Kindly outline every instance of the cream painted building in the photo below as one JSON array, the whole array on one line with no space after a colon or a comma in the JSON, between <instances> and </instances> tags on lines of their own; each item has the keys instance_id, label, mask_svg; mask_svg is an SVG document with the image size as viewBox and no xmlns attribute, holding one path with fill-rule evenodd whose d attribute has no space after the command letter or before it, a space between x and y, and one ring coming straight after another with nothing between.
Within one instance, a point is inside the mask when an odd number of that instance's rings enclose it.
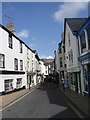
<instances>
[{"instance_id":1,"label":"cream painted building","mask_svg":"<svg viewBox=\"0 0 90 120\"><path fill-rule=\"evenodd\" d=\"M66 18L64 22L64 32L65 48L66 61L67 67L67 74L69 82L69 87L73 90L80 93L81 91L81 85L80 70L80 65L78 59L79 55L79 51L78 47L79 48L78 44L78 40L76 36L77 31L79 30L86 20L86 18Z\"/></svg>"}]
</instances>

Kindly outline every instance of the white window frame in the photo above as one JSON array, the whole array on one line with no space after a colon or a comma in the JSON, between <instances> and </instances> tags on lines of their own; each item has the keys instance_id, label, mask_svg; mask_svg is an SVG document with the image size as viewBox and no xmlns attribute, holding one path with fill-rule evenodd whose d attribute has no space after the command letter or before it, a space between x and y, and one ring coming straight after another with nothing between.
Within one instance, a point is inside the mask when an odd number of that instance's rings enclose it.
<instances>
[{"instance_id":1,"label":"white window frame","mask_svg":"<svg viewBox=\"0 0 90 120\"><path fill-rule=\"evenodd\" d=\"M8 92L13 90L13 79L8 79L4 80L4 82L5 92ZM7 89L6 87L7 85Z\"/></svg>"},{"instance_id":2,"label":"white window frame","mask_svg":"<svg viewBox=\"0 0 90 120\"><path fill-rule=\"evenodd\" d=\"M17 89L22 87L22 78L17 78L16 87Z\"/></svg>"},{"instance_id":3,"label":"white window frame","mask_svg":"<svg viewBox=\"0 0 90 120\"><path fill-rule=\"evenodd\" d=\"M13 44L12 37L11 33L9 33L8 44L10 46L8 47L12 49L13 48Z\"/></svg>"},{"instance_id":4,"label":"white window frame","mask_svg":"<svg viewBox=\"0 0 90 120\"><path fill-rule=\"evenodd\" d=\"M5 55L4 54L0 54L0 68L5 68Z\"/></svg>"},{"instance_id":5,"label":"white window frame","mask_svg":"<svg viewBox=\"0 0 90 120\"><path fill-rule=\"evenodd\" d=\"M23 70L23 60L20 60L20 70Z\"/></svg>"},{"instance_id":6,"label":"white window frame","mask_svg":"<svg viewBox=\"0 0 90 120\"><path fill-rule=\"evenodd\" d=\"M18 59L16 58L14 58L14 69L17 70L18 70Z\"/></svg>"},{"instance_id":7,"label":"white window frame","mask_svg":"<svg viewBox=\"0 0 90 120\"><path fill-rule=\"evenodd\" d=\"M20 40L20 53L23 53L22 46L22 42Z\"/></svg>"}]
</instances>

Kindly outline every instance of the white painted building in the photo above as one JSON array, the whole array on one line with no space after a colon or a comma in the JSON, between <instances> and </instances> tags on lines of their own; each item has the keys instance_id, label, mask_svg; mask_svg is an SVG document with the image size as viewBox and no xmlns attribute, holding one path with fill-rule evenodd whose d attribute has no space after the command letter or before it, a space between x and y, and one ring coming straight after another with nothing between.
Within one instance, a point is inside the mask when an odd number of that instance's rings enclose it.
<instances>
[{"instance_id":1,"label":"white painted building","mask_svg":"<svg viewBox=\"0 0 90 120\"><path fill-rule=\"evenodd\" d=\"M64 34L65 44L65 48L66 52L65 50L66 58L67 70L67 74L69 82L69 85L71 89L75 91L80 93L81 91L80 84L81 86L80 73L80 67L78 59L79 55L78 48L78 40L76 36L76 33L84 23L86 19L82 18L66 18L64 24Z\"/></svg>"},{"instance_id":2,"label":"white painted building","mask_svg":"<svg viewBox=\"0 0 90 120\"><path fill-rule=\"evenodd\" d=\"M28 88L30 84L30 86L37 85L39 83L38 76L37 76L40 71L40 66L39 62L40 60L37 53L33 50L31 49L22 41L14 34L9 31L8 29L1 25L0 26L0 58L0 93L12 91L16 89L23 88Z\"/></svg>"},{"instance_id":3,"label":"white painted building","mask_svg":"<svg viewBox=\"0 0 90 120\"><path fill-rule=\"evenodd\" d=\"M0 42L0 92L5 92L12 91L12 90L20 88L25 87L25 74L24 59L24 51L25 53L24 48L25 46L23 42L8 30L3 26L0 25L0 39L1 37Z\"/></svg>"},{"instance_id":4,"label":"white painted building","mask_svg":"<svg viewBox=\"0 0 90 120\"><path fill-rule=\"evenodd\" d=\"M47 76L48 74L48 69L49 69L47 65L44 64L46 63L42 60L40 61L41 65L41 75Z\"/></svg>"},{"instance_id":5,"label":"white painted building","mask_svg":"<svg viewBox=\"0 0 90 120\"><path fill-rule=\"evenodd\" d=\"M58 51L59 56L58 54L59 58L58 57L59 61L59 78L61 81L62 77L62 76L66 78L67 80L66 75L66 64L65 51L65 45L64 41L65 43L64 38L64 34L62 32L61 37L61 41L58 45L58 49L59 53Z\"/></svg>"}]
</instances>

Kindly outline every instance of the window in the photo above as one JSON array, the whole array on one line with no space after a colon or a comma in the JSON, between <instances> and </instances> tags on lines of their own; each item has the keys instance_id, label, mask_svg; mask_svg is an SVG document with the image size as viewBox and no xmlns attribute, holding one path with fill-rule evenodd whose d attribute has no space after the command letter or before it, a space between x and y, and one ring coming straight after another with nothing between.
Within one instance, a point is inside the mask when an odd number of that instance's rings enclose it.
<instances>
[{"instance_id":1,"label":"window","mask_svg":"<svg viewBox=\"0 0 90 120\"><path fill-rule=\"evenodd\" d=\"M71 45L70 38L70 33L68 33L68 45L70 46Z\"/></svg>"},{"instance_id":2,"label":"window","mask_svg":"<svg viewBox=\"0 0 90 120\"><path fill-rule=\"evenodd\" d=\"M20 53L22 53L22 42L20 40Z\"/></svg>"},{"instance_id":3,"label":"window","mask_svg":"<svg viewBox=\"0 0 90 120\"><path fill-rule=\"evenodd\" d=\"M72 49L71 49L68 55L69 57L69 64L73 63L73 53Z\"/></svg>"},{"instance_id":4,"label":"window","mask_svg":"<svg viewBox=\"0 0 90 120\"><path fill-rule=\"evenodd\" d=\"M87 29L87 33L88 39L88 47L90 50L90 25Z\"/></svg>"},{"instance_id":5,"label":"window","mask_svg":"<svg viewBox=\"0 0 90 120\"><path fill-rule=\"evenodd\" d=\"M64 65L65 69L67 66L65 63Z\"/></svg>"},{"instance_id":6,"label":"window","mask_svg":"<svg viewBox=\"0 0 90 120\"><path fill-rule=\"evenodd\" d=\"M45 66L45 69L47 69L47 66Z\"/></svg>"},{"instance_id":7,"label":"window","mask_svg":"<svg viewBox=\"0 0 90 120\"><path fill-rule=\"evenodd\" d=\"M5 80L4 83L5 88L5 92L8 92L13 90L13 79L7 79L9 80Z\"/></svg>"},{"instance_id":8,"label":"window","mask_svg":"<svg viewBox=\"0 0 90 120\"><path fill-rule=\"evenodd\" d=\"M71 58L70 54L69 52L69 63Z\"/></svg>"},{"instance_id":9,"label":"window","mask_svg":"<svg viewBox=\"0 0 90 120\"><path fill-rule=\"evenodd\" d=\"M81 53L83 53L85 51L86 45L85 33L84 33L80 36L81 48Z\"/></svg>"},{"instance_id":10,"label":"window","mask_svg":"<svg viewBox=\"0 0 90 120\"><path fill-rule=\"evenodd\" d=\"M62 60L62 58L60 58L60 67L63 67Z\"/></svg>"},{"instance_id":11,"label":"window","mask_svg":"<svg viewBox=\"0 0 90 120\"><path fill-rule=\"evenodd\" d=\"M73 53L71 49L71 63L73 63Z\"/></svg>"},{"instance_id":12,"label":"window","mask_svg":"<svg viewBox=\"0 0 90 120\"><path fill-rule=\"evenodd\" d=\"M62 53L62 50L60 45L59 49L59 53Z\"/></svg>"},{"instance_id":13,"label":"window","mask_svg":"<svg viewBox=\"0 0 90 120\"><path fill-rule=\"evenodd\" d=\"M18 78L16 83L16 87L17 89L22 87L22 78Z\"/></svg>"},{"instance_id":14,"label":"window","mask_svg":"<svg viewBox=\"0 0 90 120\"><path fill-rule=\"evenodd\" d=\"M83 67L84 75L84 91L88 92L88 65L84 65Z\"/></svg>"},{"instance_id":15,"label":"window","mask_svg":"<svg viewBox=\"0 0 90 120\"><path fill-rule=\"evenodd\" d=\"M29 61L27 61L27 68L29 68Z\"/></svg>"},{"instance_id":16,"label":"window","mask_svg":"<svg viewBox=\"0 0 90 120\"><path fill-rule=\"evenodd\" d=\"M23 60L20 60L20 70L23 70Z\"/></svg>"},{"instance_id":17,"label":"window","mask_svg":"<svg viewBox=\"0 0 90 120\"><path fill-rule=\"evenodd\" d=\"M73 75L75 74L70 73L71 82L72 83L70 84L75 86L75 82L74 77Z\"/></svg>"},{"instance_id":18,"label":"window","mask_svg":"<svg viewBox=\"0 0 90 120\"><path fill-rule=\"evenodd\" d=\"M0 54L0 68L4 68L5 66L5 58L4 54Z\"/></svg>"},{"instance_id":19,"label":"window","mask_svg":"<svg viewBox=\"0 0 90 120\"><path fill-rule=\"evenodd\" d=\"M9 33L9 38L8 40L9 48L13 49L11 48L13 48L12 43L12 35L13 34Z\"/></svg>"},{"instance_id":20,"label":"window","mask_svg":"<svg viewBox=\"0 0 90 120\"><path fill-rule=\"evenodd\" d=\"M17 70L18 70L18 59L15 58L14 61L14 69Z\"/></svg>"}]
</instances>

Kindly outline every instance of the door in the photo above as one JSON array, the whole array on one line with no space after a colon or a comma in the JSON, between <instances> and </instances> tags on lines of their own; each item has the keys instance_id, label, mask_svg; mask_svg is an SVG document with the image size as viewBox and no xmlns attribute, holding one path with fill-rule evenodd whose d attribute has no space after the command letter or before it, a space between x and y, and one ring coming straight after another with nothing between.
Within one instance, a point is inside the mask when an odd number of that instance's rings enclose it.
<instances>
[{"instance_id":1,"label":"door","mask_svg":"<svg viewBox=\"0 0 90 120\"><path fill-rule=\"evenodd\" d=\"M77 78L78 73L75 73L75 91L78 92L78 76Z\"/></svg>"}]
</instances>

